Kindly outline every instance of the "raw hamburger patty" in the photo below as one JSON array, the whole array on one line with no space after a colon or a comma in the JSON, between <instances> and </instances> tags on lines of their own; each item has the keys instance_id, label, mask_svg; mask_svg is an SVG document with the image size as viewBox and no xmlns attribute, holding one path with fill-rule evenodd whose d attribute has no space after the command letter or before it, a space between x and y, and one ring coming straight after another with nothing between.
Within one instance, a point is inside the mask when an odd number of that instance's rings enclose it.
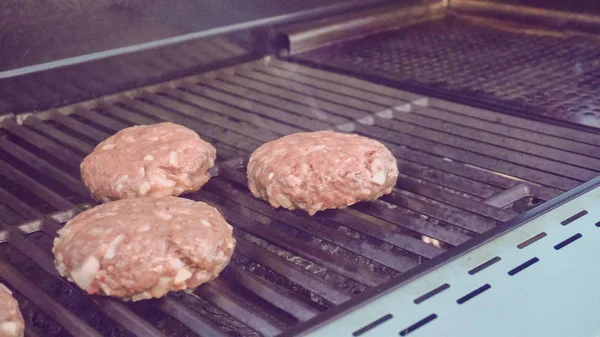
<instances>
[{"instance_id":1,"label":"raw hamburger patty","mask_svg":"<svg viewBox=\"0 0 600 337\"><path fill-rule=\"evenodd\" d=\"M398 177L398 171L396 159L384 145L374 140L360 136L329 131L320 131L307 133L296 133L262 145L250 157L247 174L249 187L254 196L269 201L274 208L281 206L292 210L298 208L306 210L312 215L321 210L345 207L360 201L373 200L392 191Z\"/></svg>"},{"instance_id":2,"label":"raw hamburger patty","mask_svg":"<svg viewBox=\"0 0 600 337\"><path fill-rule=\"evenodd\" d=\"M12 292L7 287L0 283L0 337L22 337L24 334L24 321L21 313L19 310L18 303L15 298L12 297Z\"/></svg>"},{"instance_id":3,"label":"raw hamburger patty","mask_svg":"<svg viewBox=\"0 0 600 337\"><path fill-rule=\"evenodd\" d=\"M82 179L96 200L106 201L146 196L160 196L179 195L183 193L196 191L210 179L208 171L214 164L216 157L216 150L212 145L204 141L193 131L185 127L171 123L160 123L152 125L129 127L118 132L99 144L83 161L80 166Z\"/></svg>"},{"instance_id":4,"label":"raw hamburger patty","mask_svg":"<svg viewBox=\"0 0 600 337\"><path fill-rule=\"evenodd\" d=\"M106 203L81 213L68 222L59 232L54 244L55 263L60 274L91 294L107 295L133 301L160 297L171 291L191 289L216 277L230 261L235 245L231 227L216 209L204 203L176 197L127 199Z\"/></svg>"}]
</instances>

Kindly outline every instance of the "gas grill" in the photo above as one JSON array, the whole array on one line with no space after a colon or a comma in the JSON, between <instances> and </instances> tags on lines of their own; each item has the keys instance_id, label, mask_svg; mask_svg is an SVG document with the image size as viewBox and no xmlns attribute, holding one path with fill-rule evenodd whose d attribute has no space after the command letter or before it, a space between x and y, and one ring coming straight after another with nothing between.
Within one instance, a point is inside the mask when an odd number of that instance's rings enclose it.
<instances>
[{"instance_id":1,"label":"gas grill","mask_svg":"<svg viewBox=\"0 0 600 337\"><path fill-rule=\"evenodd\" d=\"M79 57L68 65L1 71L0 124L0 278L14 293L24 314L28 336L266 336L308 334L315 336L426 336L441 331L480 337L482 330L460 330L477 311L487 311L486 323L507 312L494 307L509 307L517 289L536 289L535 269L551 277L547 285L561 288L560 273L551 273L552 259L566 270L594 280L593 254L582 258L579 268L568 268L568 262L590 252L600 219L596 209L600 170L600 138L597 82L600 66L594 59L600 49L592 15L560 12L555 9L529 9L507 4L467 1L408 1L402 4L384 2L343 9L347 13L318 12L322 17L293 17L292 22L272 20L233 32L192 36L86 61ZM96 144L124 127L168 121L187 126L216 147L218 159L210 181L198 192L185 197L215 205L232 225L238 244L231 263L218 278L190 293L173 293L161 299L131 303L87 294L57 275L50 250L57 230L76 214L95 205L79 178L79 164ZM357 133L383 142L398 159L400 176L393 192L377 201L317 213L313 218L302 212L276 209L252 196L247 187L245 165L251 152L262 144L293 132L327 130ZM556 22L542 17L561 17L563 28L552 26ZM492 8L504 21L488 18ZM561 64L577 59L570 71ZM547 25L526 26L524 19ZM583 305L594 306L595 293ZM587 32L564 31L564 27L583 29ZM512 45L499 55L500 46Z\"/></svg>"}]
</instances>

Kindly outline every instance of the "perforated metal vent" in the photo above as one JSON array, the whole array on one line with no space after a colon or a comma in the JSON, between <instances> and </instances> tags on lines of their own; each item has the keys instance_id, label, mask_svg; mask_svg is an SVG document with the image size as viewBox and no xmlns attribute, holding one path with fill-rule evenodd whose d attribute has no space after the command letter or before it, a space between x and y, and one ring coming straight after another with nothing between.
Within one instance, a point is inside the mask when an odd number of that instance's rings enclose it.
<instances>
[{"instance_id":1,"label":"perforated metal vent","mask_svg":"<svg viewBox=\"0 0 600 337\"><path fill-rule=\"evenodd\" d=\"M597 267L600 256L598 245L600 238L600 211L598 207L600 188L596 188L534 219L384 295L309 334L311 336L359 336L363 337L398 336L465 336L598 336L600 329L596 316L600 295L597 286L600 281L600 274ZM599 177L594 184L600 183Z\"/></svg>"},{"instance_id":2,"label":"perforated metal vent","mask_svg":"<svg viewBox=\"0 0 600 337\"><path fill-rule=\"evenodd\" d=\"M328 47L301 54L300 59L343 70L441 90L494 103L523 107L528 113L532 112L555 118L598 127L600 118L600 97L597 90L600 85L600 44L596 37L527 27L512 27L508 24L471 19L448 17L442 20L428 22L413 27Z\"/></svg>"}]
</instances>

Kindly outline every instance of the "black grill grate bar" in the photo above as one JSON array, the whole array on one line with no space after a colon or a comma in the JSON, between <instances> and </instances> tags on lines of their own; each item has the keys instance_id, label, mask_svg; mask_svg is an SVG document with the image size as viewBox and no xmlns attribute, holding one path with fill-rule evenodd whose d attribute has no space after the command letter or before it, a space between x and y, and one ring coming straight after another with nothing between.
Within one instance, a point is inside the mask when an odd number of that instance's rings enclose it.
<instances>
[{"instance_id":1,"label":"black grill grate bar","mask_svg":"<svg viewBox=\"0 0 600 337\"><path fill-rule=\"evenodd\" d=\"M134 108L123 105L122 107L114 105L105 107L102 111L114 118L116 115L126 121L128 126L150 124L167 121L171 118L159 118L150 114L141 112ZM211 143L218 151L217 155L219 160L225 160L243 155L245 151L216 140L208 135L197 125L187 125L201 135L203 139ZM112 134L120 129L111 129L111 134ZM119 108L120 110L115 111L115 108Z\"/></svg>"},{"instance_id":2,"label":"black grill grate bar","mask_svg":"<svg viewBox=\"0 0 600 337\"><path fill-rule=\"evenodd\" d=\"M273 131L266 129L262 129L252 124L246 122L240 121L236 123L232 123L227 117L220 116L216 114L204 113L200 113L198 108L192 106L186 105L168 97L153 95L144 95L140 97L145 101L159 106L170 111L175 112L181 115L196 115L196 118L182 118L178 116L181 121L183 122L187 120L198 125L200 123L196 122L199 118L203 124L209 123L218 127L231 130L243 135L257 140L263 142L267 142L276 139L281 135Z\"/></svg>"},{"instance_id":3,"label":"black grill grate bar","mask_svg":"<svg viewBox=\"0 0 600 337\"><path fill-rule=\"evenodd\" d=\"M19 134L19 137L11 137L7 138L7 142L14 144L22 152L28 152L60 170L67 174L69 174L79 182L79 166L81 162L82 156L72 152L66 148L62 147L51 138L36 133L23 127L16 126L10 130L14 134ZM29 140L25 140L21 137L32 136ZM20 154L17 158L21 156Z\"/></svg>"},{"instance_id":4,"label":"black grill grate bar","mask_svg":"<svg viewBox=\"0 0 600 337\"><path fill-rule=\"evenodd\" d=\"M2 201L2 205L8 206L10 209L21 217L26 220L35 218L37 214L31 209L29 205L21 200L17 198L7 191L0 187L0 196Z\"/></svg>"},{"instance_id":5,"label":"black grill grate bar","mask_svg":"<svg viewBox=\"0 0 600 337\"><path fill-rule=\"evenodd\" d=\"M467 106L438 99L431 98L429 101L430 106L451 111L473 117L490 121L495 121L508 126L531 131L555 137L595 146L600 146L600 141L595 134L580 131L532 120L509 115L500 114L477 108Z\"/></svg>"},{"instance_id":6,"label":"black grill grate bar","mask_svg":"<svg viewBox=\"0 0 600 337\"><path fill-rule=\"evenodd\" d=\"M251 148L256 148L262 142L255 138L233 131L205 123L196 119L192 119L179 115L177 112L165 109L159 106L152 105L146 102L137 100L123 106L130 111L140 114L145 114L153 118L158 122L167 121L178 123L187 123L184 121L188 120L188 126L197 132L208 141L213 140L217 150L226 148L229 152L227 155L245 154ZM248 134L249 129L242 132Z\"/></svg>"},{"instance_id":7,"label":"black grill grate bar","mask_svg":"<svg viewBox=\"0 0 600 337\"><path fill-rule=\"evenodd\" d=\"M156 120L145 116L141 114L134 112L133 109L129 110L123 103L124 100L119 101L119 103L113 104L105 104L98 106L102 113L108 116L112 119L119 119L124 123L128 125L147 125L156 123ZM102 139L107 138L111 134L106 134L108 135Z\"/></svg>"},{"instance_id":8,"label":"black grill grate bar","mask_svg":"<svg viewBox=\"0 0 600 337\"><path fill-rule=\"evenodd\" d=\"M231 288L221 285L218 279L210 283L198 288L194 291L203 298L217 307L231 314L245 324L266 336L274 336L279 334L285 329L285 325L268 316L259 309L232 292Z\"/></svg>"},{"instance_id":9,"label":"black grill grate bar","mask_svg":"<svg viewBox=\"0 0 600 337\"><path fill-rule=\"evenodd\" d=\"M221 91L212 89L203 85L203 81L194 86L188 85L183 87L187 91L229 105L236 107L245 111L265 116L270 118L304 130L321 130L329 128L334 124L329 124L318 120L294 114L281 109L277 107L273 107L265 104L252 101L244 98L233 96Z\"/></svg>"},{"instance_id":10,"label":"black grill grate bar","mask_svg":"<svg viewBox=\"0 0 600 337\"><path fill-rule=\"evenodd\" d=\"M498 146L492 144L484 143L485 139L469 139L464 136L457 136L441 132L431 129L403 122L399 120L389 120L381 118L376 118L376 124L380 127L398 132L402 132L406 139L409 138L415 143L415 137L419 139L421 143L425 143L434 144L440 146L444 145L445 152L452 153L458 149L466 153L471 153L478 161L475 156L481 155L500 160L508 164L507 167L515 165L517 167L510 170L515 171L526 171L526 168L537 168L558 175L568 177L575 180L580 179L584 179L589 180L596 176L595 172L585 169L580 168L567 164L539 157L530 153L525 153Z\"/></svg>"},{"instance_id":11,"label":"black grill grate bar","mask_svg":"<svg viewBox=\"0 0 600 337\"><path fill-rule=\"evenodd\" d=\"M389 108L389 104L374 103L354 96L357 93L359 96L372 95L367 93L361 94L354 89L329 83L324 81L303 81L299 76L283 77L284 71L281 71L255 63L254 72L251 76L269 83L273 83L281 86L285 88L312 94L313 92L320 91L325 99L338 103L352 106L370 112L377 112Z\"/></svg>"},{"instance_id":12,"label":"black grill grate bar","mask_svg":"<svg viewBox=\"0 0 600 337\"><path fill-rule=\"evenodd\" d=\"M214 79L205 79L195 81L195 85L185 85L181 87L199 96L204 96L234 106L268 117L274 120L283 121L297 127L307 130L315 130L324 129L336 124L336 119L333 115L317 116L302 109L300 105L288 104L291 101L285 101L275 97L271 97L243 87L239 87ZM256 98L254 94L258 95Z\"/></svg>"},{"instance_id":13,"label":"black grill grate bar","mask_svg":"<svg viewBox=\"0 0 600 337\"><path fill-rule=\"evenodd\" d=\"M109 132L110 129L117 130L123 129L128 126L122 122L112 118L110 118L100 113L101 112L97 109L92 110L88 109L78 109L76 116L80 118L82 117L97 126Z\"/></svg>"},{"instance_id":14,"label":"black grill grate bar","mask_svg":"<svg viewBox=\"0 0 600 337\"><path fill-rule=\"evenodd\" d=\"M309 305L302 300L297 298L296 294L288 290L271 283L235 265L229 271L233 273L236 280L254 293L280 309L301 321L305 321L317 315L320 311Z\"/></svg>"},{"instance_id":15,"label":"black grill grate bar","mask_svg":"<svg viewBox=\"0 0 600 337\"><path fill-rule=\"evenodd\" d=\"M390 107L406 104L407 101L366 91L362 89L354 88L348 86L330 82L281 69L279 68L259 65L254 68L262 72L300 84L346 96L352 97L367 102L371 103L370 109L377 109L374 111L379 111L384 109Z\"/></svg>"},{"instance_id":16,"label":"black grill grate bar","mask_svg":"<svg viewBox=\"0 0 600 337\"><path fill-rule=\"evenodd\" d=\"M509 210L500 209L475 200L464 198L454 193L451 193L437 186L430 186L418 183L413 179L400 176L396 185L401 190L417 194L448 205L468 211L472 213L481 215L491 219L504 222L516 216L516 213ZM455 212L458 214L465 214L465 221L471 220L478 222L477 218L473 218L473 215L463 212ZM392 200L397 193L389 196ZM448 214L445 218L439 220L446 220L450 215ZM457 221L456 225L460 225Z\"/></svg>"},{"instance_id":17,"label":"black grill grate bar","mask_svg":"<svg viewBox=\"0 0 600 337\"><path fill-rule=\"evenodd\" d=\"M273 326L280 328L284 330L300 322L294 315L287 311L290 305L301 304L295 296L290 293L291 297L285 297L285 293L278 287L273 285L272 288L273 292L269 292L259 284L252 286L250 279L238 277L238 270L243 270L235 264L230 268L224 270L222 275L216 280L208 284L216 289L226 289L222 295L235 301L246 310L253 311L255 316L262 320L269 322ZM277 296L284 297L283 302L277 302ZM272 283L264 281L267 284L272 285Z\"/></svg>"},{"instance_id":18,"label":"black grill grate bar","mask_svg":"<svg viewBox=\"0 0 600 337\"><path fill-rule=\"evenodd\" d=\"M373 93L390 97L400 100L409 101L414 101L423 97L417 94L406 92L389 87L366 81L360 79L339 74L294 63L287 62L276 59L271 59L268 64L269 66L312 77L323 81L327 81L350 87L351 88L359 89Z\"/></svg>"},{"instance_id":19,"label":"black grill grate bar","mask_svg":"<svg viewBox=\"0 0 600 337\"><path fill-rule=\"evenodd\" d=\"M11 226L17 226L25 221L24 219L5 205L0 207L0 218L7 224ZM0 230L0 243L8 240L8 233Z\"/></svg>"},{"instance_id":20,"label":"black grill grate bar","mask_svg":"<svg viewBox=\"0 0 600 337\"><path fill-rule=\"evenodd\" d=\"M319 277L297 266L270 252L263 249L241 237L238 237L236 250L242 255L282 275L299 285L316 294L328 301L334 304L340 304L350 299L350 295Z\"/></svg>"},{"instance_id":21,"label":"black grill grate bar","mask_svg":"<svg viewBox=\"0 0 600 337\"><path fill-rule=\"evenodd\" d=\"M394 224L400 227L426 236L449 244L453 246L456 246L469 240L471 237L463 233L440 226L433 226L431 222L414 217L399 213L395 210L381 203L363 203L351 207L359 211Z\"/></svg>"},{"instance_id":22,"label":"black grill grate bar","mask_svg":"<svg viewBox=\"0 0 600 337\"><path fill-rule=\"evenodd\" d=\"M345 118L354 119L360 118L364 116L366 112L352 107L331 102L317 97L311 96L306 93L300 93L249 78L245 76L246 72L239 72L236 76L222 75L218 77L219 80L227 83L234 84L238 87L246 89L251 97L253 92L259 92L300 104L305 105L317 112L321 111L325 112L329 112Z\"/></svg>"},{"instance_id":23,"label":"black grill grate bar","mask_svg":"<svg viewBox=\"0 0 600 337\"><path fill-rule=\"evenodd\" d=\"M595 158L600 158L597 146L536 132L531 130L520 128L516 126L510 126L493 121L478 118L463 114L459 111L445 110L440 108L424 107L413 105L411 112L414 115L424 116L445 123L451 123L454 125L485 131L504 137L510 137L514 139L528 142L567 152Z\"/></svg>"},{"instance_id":24,"label":"black grill grate bar","mask_svg":"<svg viewBox=\"0 0 600 337\"><path fill-rule=\"evenodd\" d=\"M520 183L520 181L515 179L511 179L501 175L490 172L491 170L482 170L478 169L473 166L467 166L460 162L448 160L435 155L419 151L418 148L414 150L401 144L394 144L387 141L381 140L392 152L396 156L403 159L414 161L420 164L427 165L437 170L449 172L458 176L474 180L478 182L490 184L504 189L508 189ZM564 191L555 188L539 186L539 191L546 195L556 196ZM374 137L378 133L365 131L365 134ZM572 183L568 185L575 187L577 183Z\"/></svg>"},{"instance_id":25,"label":"black grill grate bar","mask_svg":"<svg viewBox=\"0 0 600 337\"><path fill-rule=\"evenodd\" d=\"M65 148L55 141L44 136L40 135L17 124L13 121L5 120L4 127L10 133L16 136L24 142L32 145L38 149L45 152L52 157L57 159L74 168L79 169L80 157L76 155L76 154Z\"/></svg>"},{"instance_id":26,"label":"black grill grate bar","mask_svg":"<svg viewBox=\"0 0 600 337\"><path fill-rule=\"evenodd\" d=\"M356 99L343 95L330 92L286 80L287 79L278 78L269 74L253 71L251 72L244 72L243 76L253 80L277 86L286 89L284 90L295 92L306 96L318 98L329 102L339 104L339 105L351 107L356 110L362 111L365 113L374 113L385 109L386 107Z\"/></svg>"},{"instance_id":27,"label":"black grill grate bar","mask_svg":"<svg viewBox=\"0 0 600 337\"><path fill-rule=\"evenodd\" d=\"M37 118L30 118L25 119L23 124L41 134L54 139L59 142L64 146L84 154L91 152L93 150L93 146L71 135L65 133L49 125L44 123Z\"/></svg>"},{"instance_id":28,"label":"black grill grate bar","mask_svg":"<svg viewBox=\"0 0 600 337\"><path fill-rule=\"evenodd\" d=\"M180 89L200 97L238 108L245 114L251 113L253 115L267 117L269 123L285 124L274 129L281 134L287 134L295 132L321 130L331 128L334 124L330 121L324 121L314 116L296 114L282 107L267 104L263 101L250 96L242 96L240 92L235 92L231 93L209 85L215 81L202 81L193 86L188 84ZM264 125L256 124L259 126L265 127Z\"/></svg>"},{"instance_id":29,"label":"black grill grate bar","mask_svg":"<svg viewBox=\"0 0 600 337\"><path fill-rule=\"evenodd\" d=\"M568 190L578 186L580 177L576 180L563 177L540 171L536 169L527 167L519 166L500 159L477 153L465 150L460 147L455 147L436 142L413 135L406 134L404 130L394 129L392 125L387 128L383 128L379 126L365 126L358 124L354 127L356 132L381 140L386 144L392 143L400 146L404 146L417 152L429 154L438 157L448 158L459 163L465 163L459 166L464 167L464 164L469 164L475 167L481 167L495 172L499 172L538 184L564 190ZM377 119L378 124L387 124L390 122Z\"/></svg>"},{"instance_id":30,"label":"black grill grate bar","mask_svg":"<svg viewBox=\"0 0 600 337\"><path fill-rule=\"evenodd\" d=\"M204 81L202 84L237 96L244 97L273 106L304 116L309 116L312 118L317 119L329 124L336 125L340 125L350 121L350 119L326 112L322 110L315 111L315 109L307 106L259 92L251 89L229 83L224 81L216 80L212 81Z\"/></svg>"},{"instance_id":31,"label":"black grill grate bar","mask_svg":"<svg viewBox=\"0 0 600 337\"><path fill-rule=\"evenodd\" d=\"M417 128L421 127L427 130L433 130L456 136L478 141L488 144L511 150L552 160L561 163L568 163L572 165L597 171L600 169L600 159L594 158L587 156L581 155L561 149L513 138L510 133L507 135L498 134L470 126L464 126L441 120L417 113L407 112L409 113L397 112L394 118ZM591 153L595 152L595 156L599 156L598 146L594 151L590 151ZM519 130L517 135L528 133L520 130ZM589 148L592 146L585 146Z\"/></svg>"},{"instance_id":32,"label":"black grill grate bar","mask_svg":"<svg viewBox=\"0 0 600 337\"><path fill-rule=\"evenodd\" d=\"M483 217L463 210L450 207L442 203L436 203L434 204L430 201L426 202L399 190L394 190L392 193L382 197L381 199L391 204L399 206L448 223L475 233L482 233L496 226L494 222ZM463 199L468 202L468 199Z\"/></svg>"},{"instance_id":33,"label":"black grill grate bar","mask_svg":"<svg viewBox=\"0 0 600 337\"><path fill-rule=\"evenodd\" d=\"M199 335L205 337L224 337L228 335L220 330L214 324L198 314L188 307L169 297L165 297L155 302L158 308L167 313L187 327ZM138 335L142 337L146 335Z\"/></svg>"},{"instance_id":34,"label":"black grill grate bar","mask_svg":"<svg viewBox=\"0 0 600 337\"><path fill-rule=\"evenodd\" d=\"M315 217L323 217L325 220L334 221L347 227L376 238L380 239L401 249L426 259L430 259L442 253L444 250L435 246L426 243L419 239L414 238L405 234L401 234L394 229L395 225L380 220L350 208L330 211L315 215Z\"/></svg>"},{"instance_id":35,"label":"black grill grate bar","mask_svg":"<svg viewBox=\"0 0 600 337\"><path fill-rule=\"evenodd\" d=\"M275 210L269 205L255 198L249 194L233 189L229 185L218 180L214 181L204 189L220 196L229 198L244 207L296 228L348 250L381 264L399 271L405 271L417 265L414 261L396 255L381 249L376 246L362 240L353 238L323 225L311 219L298 216L291 212L279 212ZM228 177L232 172L228 170L221 170L222 176ZM243 175L243 173L238 171L238 173Z\"/></svg>"},{"instance_id":36,"label":"black grill grate bar","mask_svg":"<svg viewBox=\"0 0 600 337\"><path fill-rule=\"evenodd\" d=\"M454 190L468 194L475 199L478 200L486 199L503 191L501 188L450 173L433 169L427 166L412 162L403 159L397 158L399 171L404 175L428 182L433 184L427 184L427 186L445 186Z\"/></svg>"},{"instance_id":37,"label":"black grill grate bar","mask_svg":"<svg viewBox=\"0 0 600 337\"><path fill-rule=\"evenodd\" d=\"M338 274L362 284L369 286L374 286L380 284L385 278L369 271L365 268L352 263L336 255L329 254L313 245L300 240L277 230L264 230L268 227L257 220L250 218L250 214L257 216L255 212L245 209L245 214L239 213L233 210L235 207L239 207L231 201L203 190L203 193L192 195L194 199L210 203L217 207L223 213L227 220L235 224L235 227L256 237L274 244L296 255L318 264Z\"/></svg>"},{"instance_id":38,"label":"black grill grate bar","mask_svg":"<svg viewBox=\"0 0 600 337\"><path fill-rule=\"evenodd\" d=\"M15 157L29 164L29 166L33 168L41 174L47 175L67 187L73 192L83 197L89 196L89 192L84 188L80 181L77 180L51 164L9 141L3 138L0 141L0 148Z\"/></svg>"},{"instance_id":39,"label":"black grill grate bar","mask_svg":"<svg viewBox=\"0 0 600 337\"><path fill-rule=\"evenodd\" d=\"M220 103L206 98L196 94L191 90L187 90L187 88L195 89L191 86L185 86L178 89L166 90L160 92L170 98L174 99L191 106L204 110L208 113L217 113L218 115L225 116L232 122L237 120L244 121L271 131L283 134L298 132L302 129L294 127L257 114L250 114L235 107ZM197 119L196 113L189 115Z\"/></svg>"},{"instance_id":40,"label":"black grill grate bar","mask_svg":"<svg viewBox=\"0 0 600 337\"><path fill-rule=\"evenodd\" d=\"M70 208L71 204L65 200L55 192L42 185L37 183L37 182L13 167L2 160L0 160L0 175L15 182L16 183L34 193L57 210Z\"/></svg>"},{"instance_id":41,"label":"black grill grate bar","mask_svg":"<svg viewBox=\"0 0 600 337\"><path fill-rule=\"evenodd\" d=\"M38 307L54 320L61 325L74 336L89 337L101 337L100 333L93 329L72 313L63 307L53 299L14 269L0 260L0 278L5 280L23 294Z\"/></svg>"}]
</instances>

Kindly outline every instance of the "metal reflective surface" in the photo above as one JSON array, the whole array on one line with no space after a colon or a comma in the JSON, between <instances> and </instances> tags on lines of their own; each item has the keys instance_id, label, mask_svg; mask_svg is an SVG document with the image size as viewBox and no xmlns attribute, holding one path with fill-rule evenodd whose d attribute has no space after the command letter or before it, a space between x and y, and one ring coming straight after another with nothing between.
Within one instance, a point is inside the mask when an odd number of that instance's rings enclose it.
<instances>
[{"instance_id":1,"label":"metal reflective surface","mask_svg":"<svg viewBox=\"0 0 600 337\"><path fill-rule=\"evenodd\" d=\"M539 116L600 129L600 61L600 41L597 36L578 32L554 30L541 27L474 17L448 16L443 19L428 22L391 32L326 47L298 55L296 59L338 71L404 88L414 88L452 97L463 102L474 102L489 106L501 106L520 111L523 116Z\"/></svg>"},{"instance_id":2,"label":"metal reflective surface","mask_svg":"<svg viewBox=\"0 0 600 337\"><path fill-rule=\"evenodd\" d=\"M153 0L119 0L99 1L87 0L35 1L5 0L0 3L0 35L2 36L0 52L0 71L19 68L66 58L108 50L242 23L312 11L342 10L346 7L358 5L356 0L314 0L292 1L260 0L232 0L228 1L206 0L159 1ZM365 0L365 4L375 2Z\"/></svg>"}]
</instances>

